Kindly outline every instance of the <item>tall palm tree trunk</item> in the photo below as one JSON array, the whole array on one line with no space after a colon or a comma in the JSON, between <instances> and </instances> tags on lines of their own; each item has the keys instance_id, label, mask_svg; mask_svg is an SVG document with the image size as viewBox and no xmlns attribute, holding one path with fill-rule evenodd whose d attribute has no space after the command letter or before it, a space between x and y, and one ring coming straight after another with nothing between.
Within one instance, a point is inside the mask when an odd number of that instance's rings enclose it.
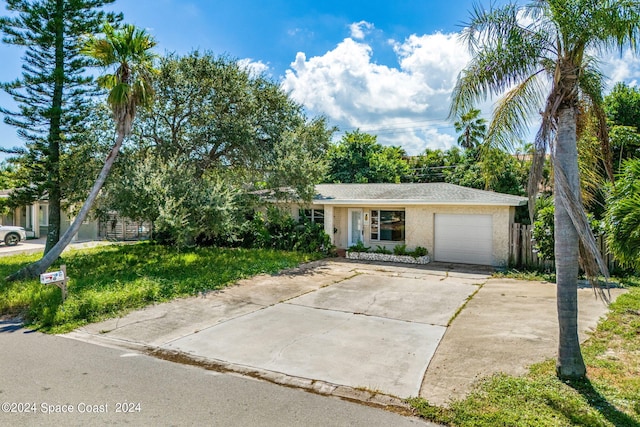
<instances>
[{"instance_id":1,"label":"tall palm tree trunk","mask_svg":"<svg viewBox=\"0 0 640 427\"><path fill-rule=\"evenodd\" d=\"M105 162L90 192L81 209L71 225L65 232L60 239L40 260L25 267L5 279L11 281L35 277L44 272L56 261L64 250L72 240L75 235L86 218L106 179L109 174L111 168L114 163L124 139L124 133L118 133L116 141L105 161Z\"/></svg>"},{"instance_id":2,"label":"tall palm tree trunk","mask_svg":"<svg viewBox=\"0 0 640 427\"><path fill-rule=\"evenodd\" d=\"M562 200L558 200L560 192L556 187L555 192L556 198L554 223L555 227L555 250L557 297L557 305L559 324L559 344L556 371L559 378L582 378L586 373L586 368L582 356L579 343L577 319L578 314L577 293L577 282L579 271L579 236ZM579 199L580 187L577 156L576 133L576 118L577 112L574 107L563 107L559 112L557 139L555 146L554 161L554 168L565 174L571 191ZM555 179L555 186L559 186L559 180Z\"/></svg>"}]
</instances>

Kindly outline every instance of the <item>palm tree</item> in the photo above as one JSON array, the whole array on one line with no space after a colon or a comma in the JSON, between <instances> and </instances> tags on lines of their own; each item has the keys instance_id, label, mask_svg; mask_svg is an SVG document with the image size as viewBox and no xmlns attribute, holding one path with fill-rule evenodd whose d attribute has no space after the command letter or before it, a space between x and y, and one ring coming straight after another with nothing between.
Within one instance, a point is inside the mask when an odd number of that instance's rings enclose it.
<instances>
[{"instance_id":1,"label":"palm tree","mask_svg":"<svg viewBox=\"0 0 640 427\"><path fill-rule=\"evenodd\" d=\"M144 31L132 25L125 25L119 30L106 23L103 28L104 38L89 37L82 50L84 54L96 60L97 64L106 68L117 66L114 74L106 74L98 79L98 85L109 91L107 101L112 111L116 127L116 140L85 202L71 225L52 249L37 262L31 264L8 277L8 281L37 276L44 272L55 261L70 242L87 216L114 163L125 138L130 134L137 107L150 105L153 98L151 79L153 72L152 64L154 56L150 51L156 44L153 38Z\"/></svg>"},{"instance_id":2,"label":"palm tree","mask_svg":"<svg viewBox=\"0 0 640 427\"><path fill-rule=\"evenodd\" d=\"M478 148L485 137L487 129L486 126L486 120L483 118L479 118L480 110L478 109L472 109L461 114L459 120L454 123L455 129L460 135L457 141L460 146L466 149Z\"/></svg>"},{"instance_id":3,"label":"palm tree","mask_svg":"<svg viewBox=\"0 0 640 427\"><path fill-rule=\"evenodd\" d=\"M487 96L500 96L491 120L487 136L488 143L509 147L509 141L524 138L528 133L531 117L541 114L541 125L536 137L536 153L530 188L532 196L545 154L550 148L554 169L555 225L555 250L559 331L559 344L556 370L559 378L584 378L586 370L580 349L577 326L577 285L580 245L585 251L583 262L588 273L596 278L598 269L608 277L607 269L595 246L580 196L576 127L579 102L587 102L598 115L601 111L604 80L591 53L629 46L635 50L640 28L640 2L633 0L535 0L526 6L511 4L496 8L475 7L463 34L473 58L460 75L453 94L451 115L456 116Z\"/></svg>"}]
</instances>

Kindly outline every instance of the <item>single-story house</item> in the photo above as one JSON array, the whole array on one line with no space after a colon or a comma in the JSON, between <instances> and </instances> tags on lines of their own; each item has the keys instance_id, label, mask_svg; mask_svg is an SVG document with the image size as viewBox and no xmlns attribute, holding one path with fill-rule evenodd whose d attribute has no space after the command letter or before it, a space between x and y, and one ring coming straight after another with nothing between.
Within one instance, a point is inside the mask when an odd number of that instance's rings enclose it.
<instances>
[{"instance_id":1,"label":"single-story house","mask_svg":"<svg viewBox=\"0 0 640 427\"><path fill-rule=\"evenodd\" d=\"M45 199L34 201L31 205L21 206L4 213L0 212L0 224L18 226L25 228L28 237L33 238L45 237L47 235L49 226L49 202ZM73 240L96 240L98 237L98 220L91 219L84 222ZM62 212L61 227L61 234L71 225L71 218L64 212ZM0 190L0 198L9 198L12 190Z\"/></svg>"},{"instance_id":2,"label":"single-story house","mask_svg":"<svg viewBox=\"0 0 640 427\"><path fill-rule=\"evenodd\" d=\"M292 210L294 215L304 215L313 221L324 224L325 230L336 247L346 249L360 242L373 249L380 245L390 249L403 243L410 250L418 246L426 247L434 261L500 266L506 266L509 260L510 228L515 216L515 207L527 205L527 198L469 188L447 183L417 183L383 184L368 183L364 184L320 184L315 187L315 196L311 204Z\"/></svg>"}]
</instances>

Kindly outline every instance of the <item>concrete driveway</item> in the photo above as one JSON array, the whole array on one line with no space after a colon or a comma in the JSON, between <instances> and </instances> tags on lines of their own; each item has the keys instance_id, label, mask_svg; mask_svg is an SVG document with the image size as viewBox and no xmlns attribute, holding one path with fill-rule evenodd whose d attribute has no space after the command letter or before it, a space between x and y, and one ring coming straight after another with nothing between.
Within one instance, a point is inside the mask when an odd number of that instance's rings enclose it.
<instances>
[{"instance_id":1,"label":"concrete driveway","mask_svg":"<svg viewBox=\"0 0 640 427\"><path fill-rule=\"evenodd\" d=\"M432 264L425 266L378 265L344 260L330 260L308 264L298 270L275 276L257 276L220 291L152 306L116 319L86 326L69 334L73 338L109 345L132 348L172 360L199 364L208 368L235 372L314 391L379 404L401 404L401 400L392 397L421 396L436 404L445 405L452 399L464 395L476 379L495 372L522 374L528 365L555 355L557 340L555 305L555 284L489 279L490 270L459 265ZM580 289L580 331L589 331L607 310L590 289Z\"/></svg>"},{"instance_id":2,"label":"concrete driveway","mask_svg":"<svg viewBox=\"0 0 640 427\"><path fill-rule=\"evenodd\" d=\"M271 377L281 375L296 383L309 380L327 389L345 386L350 389L376 392L403 397L418 396L426 369L455 313L488 277L488 272L442 271L417 267L385 266L344 261L318 262L298 272L277 276L259 276L224 290L203 296L156 305L120 318L84 327L70 335L87 339L92 338L122 343L139 344L152 349L176 353L219 364L227 369L243 372L248 369L255 375Z\"/></svg>"}]
</instances>

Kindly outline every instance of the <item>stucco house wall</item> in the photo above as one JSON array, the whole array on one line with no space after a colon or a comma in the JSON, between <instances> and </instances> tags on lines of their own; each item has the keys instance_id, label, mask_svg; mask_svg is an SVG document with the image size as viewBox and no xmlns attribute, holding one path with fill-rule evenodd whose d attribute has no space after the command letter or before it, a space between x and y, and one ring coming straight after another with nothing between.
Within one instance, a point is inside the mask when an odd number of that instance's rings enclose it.
<instances>
[{"instance_id":1,"label":"stucco house wall","mask_svg":"<svg viewBox=\"0 0 640 427\"><path fill-rule=\"evenodd\" d=\"M447 183L403 184L321 184L316 187L316 196L311 204L307 204L305 208L324 209L324 228L336 247L346 250L349 246L350 209L357 209L362 211L362 240L364 245L375 250L378 245L391 250L398 245L405 245L409 251L419 246L425 247L433 257L437 257L434 251L441 250L443 259L462 259L454 262L471 262L490 263L496 266L504 266L509 262L510 226L514 219L516 206L523 206L527 200L521 197L467 188ZM371 240L372 210L404 211L404 241ZM476 241L480 246L467 245L466 237L477 225L479 232ZM435 236L436 218L438 214L443 214L442 220L443 234L439 237ZM455 215L483 215L476 218L455 218ZM297 217L299 208L292 208L292 212ZM485 216L491 216L490 229ZM383 228L380 220L380 235ZM455 226L455 221L463 221ZM455 234L456 229L463 234ZM476 247L476 253L470 250Z\"/></svg>"},{"instance_id":2,"label":"stucco house wall","mask_svg":"<svg viewBox=\"0 0 640 427\"><path fill-rule=\"evenodd\" d=\"M406 215L406 243L408 248L423 246L427 248L430 254L434 254L435 234L435 214L442 214L491 215L493 227L492 256L494 266L505 266L508 262L510 238L509 234L510 226L514 219L516 208L508 206L421 206L419 207L408 207Z\"/></svg>"},{"instance_id":3,"label":"stucco house wall","mask_svg":"<svg viewBox=\"0 0 640 427\"><path fill-rule=\"evenodd\" d=\"M434 254L435 224L435 214L474 214L491 215L493 224L493 251L492 255L493 265L506 265L509 254L509 229L514 217L515 208L507 206L408 206L403 208L395 206L388 206L382 205L365 208L354 206L335 207L326 205L315 205L316 208L325 208L325 213L329 207L333 210L333 228L337 231L333 233L334 244L340 248L348 248L348 208L362 208L364 214L370 216L373 209L388 210L405 210L405 240L396 242L386 241L371 241L371 222L365 223L363 244L374 249L379 246L383 246L392 251L396 245L405 244L410 251L418 246L426 247L430 254Z\"/></svg>"}]
</instances>

